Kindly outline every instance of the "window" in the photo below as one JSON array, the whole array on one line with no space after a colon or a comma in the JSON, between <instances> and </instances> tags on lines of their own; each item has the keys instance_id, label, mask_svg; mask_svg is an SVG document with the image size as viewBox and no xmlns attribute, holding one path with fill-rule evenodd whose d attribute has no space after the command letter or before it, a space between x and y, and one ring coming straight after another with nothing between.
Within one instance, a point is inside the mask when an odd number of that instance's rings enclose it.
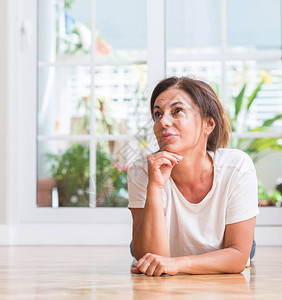
<instances>
[{"instance_id":1,"label":"window","mask_svg":"<svg viewBox=\"0 0 282 300\"><path fill-rule=\"evenodd\" d=\"M262 193L263 198L267 189L272 194L277 184L281 181L282 157L282 89L281 82L282 78L281 57L282 34L281 29L281 1L277 0L266 1L238 0L202 0L198 1L188 0L166 0L166 63L167 75L187 75L191 74L210 83L224 103L229 114L233 132L230 146L241 149L249 153L255 162ZM262 166L268 165L272 171L270 175L262 170ZM277 205L281 205L281 201L276 201Z\"/></svg>"},{"instance_id":2,"label":"window","mask_svg":"<svg viewBox=\"0 0 282 300\"><path fill-rule=\"evenodd\" d=\"M128 165L145 151L141 143L135 136L138 131L143 128L147 121L146 106L147 70L146 53L146 2L124 0L119 2L99 0L94 2L89 0L73 1L60 0L56 1L38 1L38 24L37 105L38 109L37 120L38 143L37 148L37 207L126 207L128 198L126 177Z\"/></svg>"},{"instance_id":3,"label":"window","mask_svg":"<svg viewBox=\"0 0 282 300\"><path fill-rule=\"evenodd\" d=\"M260 138L261 145L268 145L261 140L272 139L273 147L264 148L275 158L278 152L273 152L281 147L282 129L281 118L272 121L271 126L262 127L263 123L281 113L281 3L277 0L266 1L199 0L114 1L90 0L71 1L63 0L44 1L29 0L20 4L21 47L19 48L21 88L19 93L24 102L19 102L18 134L21 153L19 157L20 203L20 218L25 221L54 222L129 222L130 216L125 206L127 193L124 181L127 165L137 154L152 151L155 147L148 110L148 96L159 79L166 75L186 75L193 74L210 82L224 102L233 120L233 137L231 146L244 145L249 152L249 143ZM243 100L238 113L234 102L245 86ZM259 88L250 108L246 111L246 103L258 86ZM31 176L25 176L25 170L30 170ZM267 186L272 188L274 178Z\"/></svg>"}]
</instances>

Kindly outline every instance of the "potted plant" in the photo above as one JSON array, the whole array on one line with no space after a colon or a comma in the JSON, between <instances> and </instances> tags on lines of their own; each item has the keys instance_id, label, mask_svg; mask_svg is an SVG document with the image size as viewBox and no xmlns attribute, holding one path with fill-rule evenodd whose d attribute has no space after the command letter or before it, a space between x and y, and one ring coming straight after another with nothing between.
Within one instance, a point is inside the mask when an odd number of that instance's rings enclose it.
<instances>
[{"instance_id":1,"label":"potted plant","mask_svg":"<svg viewBox=\"0 0 282 300\"><path fill-rule=\"evenodd\" d=\"M81 207L89 205L89 195L84 192L84 188L85 182L89 181L89 148L87 145L75 143L64 152L63 153L55 154L49 153L45 154L46 157L51 164L51 170L50 170L52 178L56 180L59 197L59 206L77 206Z\"/></svg>"},{"instance_id":2,"label":"potted plant","mask_svg":"<svg viewBox=\"0 0 282 300\"><path fill-rule=\"evenodd\" d=\"M272 206L281 207L282 201L282 195L280 191L276 186L276 188L269 191L268 192L261 182L260 184L259 182L258 189L258 196L259 206Z\"/></svg>"},{"instance_id":3,"label":"potted plant","mask_svg":"<svg viewBox=\"0 0 282 300\"><path fill-rule=\"evenodd\" d=\"M110 207L123 207L127 206L128 202L127 178L128 165L122 167L118 164L116 164L113 166L111 165L108 170L108 174L105 176L101 175L103 182L97 182L97 186L100 190L97 196L97 206ZM98 171L97 174L98 176Z\"/></svg>"},{"instance_id":4,"label":"potted plant","mask_svg":"<svg viewBox=\"0 0 282 300\"><path fill-rule=\"evenodd\" d=\"M53 179L57 184L59 199L59 206L76 207L85 207L89 206L89 196L92 191L89 188L90 171L89 170L89 149L88 145L78 144L74 144L65 151L65 152L57 154L47 153L46 157L51 165L51 174ZM97 187L95 192L96 202L96 206L112 206L127 206L127 183L126 179L127 173L127 166L123 167L115 165L113 166L110 158L107 153L98 146L96 154L97 167L96 168L96 185Z\"/></svg>"},{"instance_id":5,"label":"potted plant","mask_svg":"<svg viewBox=\"0 0 282 300\"><path fill-rule=\"evenodd\" d=\"M55 188L57 184L55 179L53 178L38 178L37 183L37 206L40 207L52 207L52 194L53 188Z\"/></svg>"}]
</instances>

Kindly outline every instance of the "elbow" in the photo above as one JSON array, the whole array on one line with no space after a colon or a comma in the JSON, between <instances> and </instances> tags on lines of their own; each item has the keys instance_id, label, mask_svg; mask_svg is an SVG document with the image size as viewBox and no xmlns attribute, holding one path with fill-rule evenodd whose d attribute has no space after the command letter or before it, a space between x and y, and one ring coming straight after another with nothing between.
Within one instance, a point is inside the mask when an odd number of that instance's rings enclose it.
<instances>
[{"instance_id":1,"label":"elbow","mask_svg":"<svg viewBox=\"0 0 282 300\"><path fill-rule=\"evenodd\" d=\"M231 263L230 273L237 274L242 273L245 269L247 265L248 259L247 257L247 259L241 255L235 260L233 259Z\"/></svg>"},{"instance_id":2,"label":"elbow","mask_svg":"<svg viewBox=\"0 0 282 300\"><path fill-rule=\"evenodd\" d=\"M242 259L240 263L239 265L238 263L238 273L242 273L245 269L246 268L248 263L249 257L247 259L245 258Z\"/></svg>"},{"instance_id":3,"label":"elbow","mask_svg":"<svg viewBox=\"0 0 282 300\"><path fill-rule=\"evenodd\" d=\"M237 274L242 273L245 269L249 258L250 257L238 249L236 248L230 247L229 249L228 247L229 256L227 262L226 260L225 268L225 272L228 273L233 274Z\"/></svg>"},{"instance_id":4,"label":"elbow","mask_svg":"<svg viewBox=\"0 0 282 300\"><path fill-rule=\"evenodd\" d=\"M244 265L244 266L240 264L241 265L237 264L235 265L233 261L233 265L228 268L225 272L223 270L223 273L235 274L239 274L243 272L245 269L246 265Z\"/></svg>"},{"instance_id":5,"label":"elbow","mask_svg":"<svg viewBox=\"0 0 282 300\"><path fill-rule=\"evenodd\" d=\"M227 273L237 274L242 273L245 269L247 265L249 259L249 255L239 249L234 247L229 247L231 248L228 248L230 252L229 253L230 255L228 260L229 260Z\"/></svg>"},{"instance_id":6,"label":"elbow","mask_svg":"<svg viewBox=\"0 0 282 300\"><path fill-rule=\"evenodd\" d=\"M239 274L243 272L245 270L246 264L244 265L243 264L239 265L235 266L235 267L231 273L235 274Z\"/></svg>"}]
</instances>

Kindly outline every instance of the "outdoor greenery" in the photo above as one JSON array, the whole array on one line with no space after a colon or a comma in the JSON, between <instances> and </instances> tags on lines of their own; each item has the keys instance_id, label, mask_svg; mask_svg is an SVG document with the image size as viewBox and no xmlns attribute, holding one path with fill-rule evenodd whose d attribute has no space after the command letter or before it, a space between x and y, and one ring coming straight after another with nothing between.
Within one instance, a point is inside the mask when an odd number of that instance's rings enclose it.
<instances>
[{"instance_id":1,"label":"outdoor greenery","mask_svg":"<svg viewBox=\"0 0 282 300\"><path fill-rule=\"evenodd\" d=\"M90 178L89 161L90 163L89 144L73 144L63 152L58 154L47 153L46 157L51 167L51 175L57 182L59 197L59 206L89 206L90 197L91 193L96 199L96 206L119 207L126 206L128 202L127 181L127 173L128 165L121 166L112 160L112 155L115 141L100 141L97 143L96 156L96 187L89 187ZM95 114L97 134L114 134L117 129L117 122L112 113L111 101L101 95L97 95L95 102ZM83 116L75 129L75 134L90 133L90 96L82 96L77 103L77 111L83 112ZM140 92L140 87L136 87L133 97L137 97ZM140 102L145 99L143 93Z\"/></svg>"},{"instance_id":2,"label":"outdoor greenery","mask_svg":"<svg viewBox=\"0 0 282 300\"><path fill-rule=\"evenodd\" d=\"M61 153L57 154L47 153L46 157L51 166L51 174L52 178L56 179L57 183L59 198L59 206L84 207L89 206L90 194L94 195L97 202L96 206L127 206L127 166L121 167L118 164L112 165L112 161L107 153L99 147L96 153L97 168L96 171L96 191L90 189L89 186L90 173L89 166L89 145L75 143Z\"/></svg>"},{"instance_id":3,"label":"outdoor greenery","mask_svg":"<svg viewBox=\"0 0 282 300\"><path fill-rule=\"evenodd\" d=\"M89 180L90 176L89 169L89 145L73 144L63 153L57 154L47 154L46 156L51 165L51 174L57 181L60 200L60 205L67 206L89 206ZM125 206L127 202L127 189L126 176L127 166L120 166L112 161L114 141L104 142L97 143L96 158L96 196L97 206ZM233 97L232 107L228 110L232 132L270 132L273 125L277 120L282 119L282 114L278 114L265 121L259 126L251 129L248 124L250 113L259 93L265 85L271 82L271 74L264 70L260 74L260 80L253 90L250 90L250 83L243 82L239 93ZM230 147L240 149L249 154L255 163L264 156L274 151L282 150L281 139L272 137L266 138L241 138L233 137L230 143ZM57 30L57 39L64 42L65 54L90 53L90 44L85 41L90 41L90 24L82 24L75 22L68 33L61 37ZM115 121L111 112L110 101L99 94L94 101L97 108L95 112L97 134L114 134L116 129ZM81 124L76 127L76 135L84 131L89 134L90 130L90 96L79 98L77 109L84 111ZM259 200L263 204L280 206L282 200L281 191L274 189L268 192L260 182L259 187ZM139 107L146 98L143 77L132 96L137 98L135 110L136 123L140 123ZM96 51L101 55L117 56L116 52L96 33ZM65 0L65 11L69 11L72 5L76 0ZM218 86L214 88L218 91Z\"/></svg>"},{"instance_id":4,"label":"outdoor greenery","mask_svg":"<svg viewBox=\"0 0 282 300\"><path fill-rule=\"evenodd\" d=\"M56 154L52 153L46 153L45 156L50 167L50 173L52 178L56 179L59 197L59 206L89 206L90 196L94 194L97 206L126 206L128 201L127 184L127 165L121 166L113 161L112 156L115 141L101 141L96 144L96 180L92 181L89 167L90 163L90 153L89 144L82 144L74 143L62 152ZM73 4L80 0L64 0L64 6L58 5L56 7L58 15L64 15L65 24L57 21L57 54L89 54L91 46L91 35L90 24L80 23L73 19L70 13ZM113 134L117 133L117 123L112 112L112 101L104 96L96 93L95 102L95 121L97 134ZM75 125L74 134L90 134L90 95L79 98L77 104L77 109L78 115L83 115ZM109 58L114 59L117 55L100 35L96 30L96 54L101 55L107 55L111 54ZM142 99L144 101L144 90L140 82L132 96L133 98L138 96L137 107L139 103L139 95L143 90ZM89 185L90 182L97 182L95 187ZM138 121L139 115L137 114L136 122Z\"/></svg>"},{"instance_id":5,"label":"outdoor greenery","mask_svg":"<svg viewBox=\"0 0 282 300\"><path fill-rule=\"evenodd\" d=\"M61 153L56 154L48 153L45 154L48 161L51 165L51 174L52 178L56 179L59 197L59 206L77 206L82 207L89 206L89 195L85 192L84 187L87 186L87 182L89 182L89 148L87 145L75 143L65 151Z\"/></svg>"},{"instance_id":6,"label":"outdoor greenery","mask_svg":"<svg viewBox=\"0 0 282 300\"><path fill-rule=\"evenodd\" d=\"M261 126L254 128L248 128L247 122L252 105L255 101L259 92L264 84L270 83L271 76L267 71L261 72L260 81L252 92L248 95L246 95L246 92L248 84L244 83L242 88L237 96L233 98L234 108L233 113L229 112L229 116L234 116L230 117L230 121L232 132L270 132L272 124L282 118L282 114L278 114L272 118L264 121L264 122ZM269 150L282 150L282 145L279 140L279 138L257 138L253 139L239 138L233 138L231 142L231 147L240 149L248 153L252 158L254 162L255 162L268 153Z\"/></svg>"},{"instance_id":7,"label":"outdoor greenery","mask_svg":"<svg viewBox=\"0 0 282 300\"><path fill-rule=\"evenodd\" d=\"M260 81L254 89L248 96L246 92L249 84L244 83L238 95L233 98L233 113L229 112L231 128L232 128L232 132L270 132L272 126L277 120L282 119L282 114L277 114L272 118L264 121L261 126L254 128L248 128L247 122L251 108L264 84L271 83L271 74L263 70L260 75ZM274 151L282 150L282 146L281 139L269 137L270 138L231 138L231 147L241 149L250 155L254 163L266 155ZM274 189L267 192L262 183L259 183L258 193L259 191L259 200L261 205L273 205L280 206L282 199L281 191Z\"/></svg>"},{"instance_id":8,"label":"outdoor greenery","mask_svg":"<svg viewBox=\"0 0 282 300\"><path fill-rule=\"evenodd\" d=\"M270 191L267 191L264 186L260 183L259 182L258 189L258 194L259 204L262 206L274 206L281 207L282 201L282 195L281 193L282 191L277 188Z\"/></svg>"},{"instance_id":9,"label":"outdoor greenery","mask_svg":"<svg viewBox=\"0 0 282 300\"><path fill-rule=\"evenodd\" d=\"M127 183L127 166L120 167L117 163L113 165L111 158L107 154L102 148L98 148L96 154L97 165L96 174L96 183L97 195L96 199L97 203L96 206L111 207L122 207L126 206L128 202Z\"/></svg>"}]
</instances>

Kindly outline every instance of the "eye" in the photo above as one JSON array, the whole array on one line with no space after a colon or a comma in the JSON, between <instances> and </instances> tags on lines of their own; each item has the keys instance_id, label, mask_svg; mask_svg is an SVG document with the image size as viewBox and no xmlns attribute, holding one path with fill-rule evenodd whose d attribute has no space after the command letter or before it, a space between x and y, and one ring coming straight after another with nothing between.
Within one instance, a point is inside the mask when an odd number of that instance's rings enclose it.
<instances>
[{"instance_id":1,"label":"eye","mask_svg":"<svg viewBox=\"0 0 282 300\"><path fill-rule=\"evenodd\" d=\"M181 108L176 108L174 111L174 115L179 115L180 113L184 113L183 109Z\"/></svg>"},{"instance_id":2,"label":"eye","mask_svg":"<svg viewBox=\"0 0 282 300\"><path fill-rule=\"evenodd\" d=\"M161 116L161 113L158 111L154 113L154 119L158 119L161 118L162 114Z\"/></svg>"}]
</instances>

